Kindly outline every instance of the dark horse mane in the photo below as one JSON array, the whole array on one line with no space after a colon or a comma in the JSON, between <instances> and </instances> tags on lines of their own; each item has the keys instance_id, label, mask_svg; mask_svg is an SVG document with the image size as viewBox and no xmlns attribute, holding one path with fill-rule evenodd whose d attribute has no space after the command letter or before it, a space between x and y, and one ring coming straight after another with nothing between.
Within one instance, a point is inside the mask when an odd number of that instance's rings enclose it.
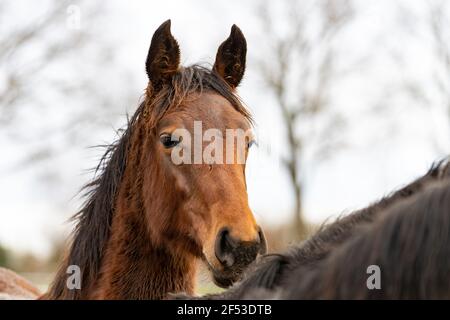
<instances>
[{"instance_id":1,"label":"dark horse mane","mask_svg":"<svg viewBox=\"0 0 450 320\"><path fill-rule=\"evenodd\" d=\"M199 65L193 65L189 67L181 67L172 78L171 83L160 88L157 92L149 85L146 91L146 98L139 106L122 131L122 135L113 143L107 147L95 171L95 179L84 186L86 201L81 209L72 219L76 224L67 256L60 268L45 298L54 299L60 298L71 299L81 298L81 290L67 290L66 286L67 272L68 265L76 265L80 267L82 278L82 289L92 282L97 278L101 265L105 247L110 236L112 222L115 210L116 196L125 171L132 135L141 118L150 122L152 128L169 110L176 108L192 93L213 92L220 95L229 101L237 111L241 113L249 122L253 123L251 115L234 91L216 72Z\"/></svg>"},{"instance_id":2,"label":"dark horse mane","mask_svg":"<svg viewBox=\"0 0 450 320\"><path fill-rule=\"evenodd\" d=\"M361 209L341 218L330 224L322 226L315 234L302 243L281 254L268 254L247 271L242 281L224 293L202 297L199 299L238 299L309 298L320 298L320 292L309 296L305 293L314 289L314 284L307 280L309 273L314 274L315 270L335 251L355 237L363 237L361 230L365 230L383 215L397 206L419 196L428 191L428 195L422 196L427 199L430 197L428 189L436 190L433 186L442 182L447 182L448 187L450 180L450 159L441 161L433 165L427 173L413 182L385 197L368 207ZM298 291L295 286L305 283L305 291ZM416 205L421 204L416 199ZM314 279L318 281L319 274ZM187 297L178 296L182 299ZM401 210L407 211L405 207ZM428 205L436 205L432 203Z\"/></svg>"}]
</instances>

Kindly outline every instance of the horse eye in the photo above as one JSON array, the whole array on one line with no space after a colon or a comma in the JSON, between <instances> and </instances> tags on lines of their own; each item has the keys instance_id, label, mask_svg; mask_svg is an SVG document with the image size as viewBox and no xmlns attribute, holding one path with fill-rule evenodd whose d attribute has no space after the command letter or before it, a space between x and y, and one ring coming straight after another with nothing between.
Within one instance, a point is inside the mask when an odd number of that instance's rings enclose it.
<instances>
[{"instance_id":1,"label":"horse eye","mask_svg":"<svg viewBox=\"0 0 450 320\"><path fill-rule=\"evenodd\" d=\"M180 138L172 137L172 135L168 134L163 134L160 136L160 140L164 147L167 148L171 148L177 145L181 142L181 140Z\"/></svg>"}]
</instances>

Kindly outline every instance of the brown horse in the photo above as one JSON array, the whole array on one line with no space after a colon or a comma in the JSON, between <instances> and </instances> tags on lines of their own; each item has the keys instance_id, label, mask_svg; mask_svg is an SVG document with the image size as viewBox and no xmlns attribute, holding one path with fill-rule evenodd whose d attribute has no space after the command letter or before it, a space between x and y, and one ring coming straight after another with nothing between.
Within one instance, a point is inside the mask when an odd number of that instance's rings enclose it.
<instances>
[{"instance_id":1,"label":"brown horse","mask_svg":"<svg viewBox=\"0 0 450 320\"><path fill-rule=\"evenodd\" d=\"M181 67L179 46L170 31L170 19L159 27L153 35L146 63L146 69L149 79L145 99L131 119L121 138L109 147L98 168L102 172L88 187L88 198L84 207L76 216L77 224L69 251L44 299L162 299L172 292L194 293L195 278L198 262L203 261L211 272L214 280L219 286L226 287L238 280L244 269L261 253L266 253L266 244L262 231L256 223L248 204L245 175L245 163L216 163L174 164L171 156L175 147L184 148L186 141L175 136L174 131L181 128L193 133L195 121L201 121L204 130L212 128L223 133L229 129L249 130L252 123L250 114L240 101L235 90L244 75L246 55L246 40L239 28L233 25L230 36L219 47L212 71L196 65L189 67ZM81 289L72 289L67 286L70 266L77 266L81 272ZM246 156L251 143L248 139L244 151ZM238 143L232 153L238 154Z\"/></svg>"}]
</instances>

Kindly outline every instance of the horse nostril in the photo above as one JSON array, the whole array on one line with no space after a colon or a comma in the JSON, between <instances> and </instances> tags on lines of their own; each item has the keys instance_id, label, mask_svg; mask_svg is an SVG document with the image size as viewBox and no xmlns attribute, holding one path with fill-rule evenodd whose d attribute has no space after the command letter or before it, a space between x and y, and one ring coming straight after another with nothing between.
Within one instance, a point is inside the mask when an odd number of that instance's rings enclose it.
<instances>
[{"instance_id":1,"label":"horse nostril","mask_svg":"<svg viewBox=\"0 0 450 320\"><path fill-rule=\"evenodd\" d=\"M258 234L259 238L259 253L262 254L266 254L267 252L267 242L264 233L260 227L259 228Z\"/></svg>"},{"instance_id":2,"label":"horse nostril","mask_svg":"<svg viewBox=\"0 0 450 320\"><path fill-rule=\"evenodd\" d=\"M219 233L216 239L215 246L215 254L220 263L226 267L230 267L234 264L235 260L233 253L233 251L236 247L236 244L230 236L227 228L223 228Z\"/></svg>"},{"instance_id":3,"label":"horse nostril","mask_svg":"<svg viewBox=\"0 0 450 320\"><path fill-rule=\"evenodd\" d=\"M236 267L241 268L246 266L252 262L256 258L258 254L265 254L267 251L267 246L264 234L260 227L258 230L258 237L253 241L239 241L233 238L230 233L228 228L222 228L217 236L215 244L215 255L219 262L226 268Z\"/></svg>"}]
</instances>

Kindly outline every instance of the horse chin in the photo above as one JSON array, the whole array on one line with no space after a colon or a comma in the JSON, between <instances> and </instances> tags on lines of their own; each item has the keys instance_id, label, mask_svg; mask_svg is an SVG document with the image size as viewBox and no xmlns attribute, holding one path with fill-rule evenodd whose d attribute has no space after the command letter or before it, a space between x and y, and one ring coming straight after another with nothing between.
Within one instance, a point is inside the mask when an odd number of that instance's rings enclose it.
<instances>
[{"instance_id":1,"label":"horse chin","mask_svg":"<svg viewBox=\"0 0 450 320\"><path fill-rule=\"evenodd\" d=\"M235 283L238 279L238 277L234 276L225 276L215 273L213 273L213 280L216 285L222 288L228 288Z\"/></svg>"}]
</instances>

